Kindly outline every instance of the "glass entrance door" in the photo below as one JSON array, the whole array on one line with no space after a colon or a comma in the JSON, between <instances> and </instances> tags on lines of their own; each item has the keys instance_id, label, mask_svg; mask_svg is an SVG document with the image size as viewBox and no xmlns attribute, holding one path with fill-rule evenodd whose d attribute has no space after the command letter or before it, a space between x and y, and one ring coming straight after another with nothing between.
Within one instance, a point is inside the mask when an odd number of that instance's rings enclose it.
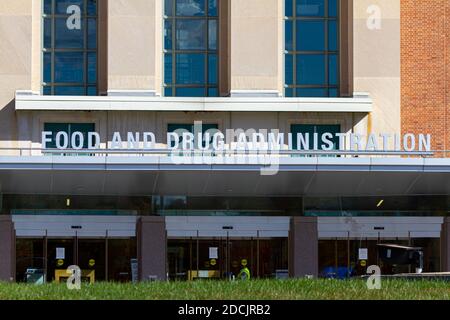
<instances>
[{"instance_id":1,"label":"glass entrance door","mask_svg":"<svg viewBox=\"0 0 450 320\"><path fill-rule=\"evenodd\" d=\"M137 280L137 251L136 238L103 238L91 239L75 237L71 238L42 238L38 239L18 238L16 242L16 255L17 259L16 268L16 281L30 283L61 282L68 278L67 267L72 266L78 266L82 272L82 280L91 282L104 281L111 281L124 282Z\"/></svg>"},{"instance_id":2,"label":"glass entrance door","mask_svg":"<svg viewBox=\"0 0 450 320\"><path fill-rule=\"evenodd\" d=\"M236 238L222 237L220 238L202 238L168 239L168 257L169 279L174 280L222 279L256 278L287 277L288 269L288 261L287 238L262 239L256 238Z\"/></svg>"},{"instance_id":3,"label":"glass entrance door","mask_svg":"<svg viewBox=\"0 0 450 320\"><path fill-rule=\"evenodd\" d=\"M47 276L47 281L50 282L54 281L58 281L62 278L67 277L66 271L68 267L76 264L76 247L75 249L76 242L74 238L69 238L67 239L47 239L46 242L47 264L46 262Z\"/></svg>"},{"instance_id":4,"label":"glass entrance door","mask_svg":"<svg viewBox=\"0 0 450 320\"><path fill-rule=\"evenodd\" d=\"M107 275L106 264L106 239L78 239L77 254L78 265L82 271L82 276L87 279L91 281L103 281L107 280L106 273Z\"/></svg>"}]
</instances>

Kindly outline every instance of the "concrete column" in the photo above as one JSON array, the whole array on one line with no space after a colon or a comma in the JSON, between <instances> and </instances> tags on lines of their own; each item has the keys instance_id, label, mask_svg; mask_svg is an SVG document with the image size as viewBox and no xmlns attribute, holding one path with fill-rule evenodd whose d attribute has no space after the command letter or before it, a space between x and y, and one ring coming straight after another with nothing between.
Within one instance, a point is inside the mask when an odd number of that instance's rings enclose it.
<instances>
[{"instance_id":1,"label":"concrete column","mask_svg":"<svg viewBox=\"0 0 450 320\"><path fill-rule=\"evenodd\" d=\"M318 232L317 217L292 217L291 222L289 236L289 271L290 277L303 277L310 275L317 277L318 275Z\"/></svg>"},{"instance_id":2,"label":"concrete column","mask_svg":"<svg viewBox=\"0 0 450 320\"><path fill-rule=\"evenodd\" d=\"M166 260L167 258L167 242L165 221L165 217L141 217L138 221L137 230L139 262L139 277L141 281L156 280L166 280L167 276Z\"/></svg>"},{"instance_id":3,"label":"concrete column","mask_svg":"<svg viewBox=\"0 0 450 320\"><path fill-rule=\"evenodd\" d=\"M0 218L0 281L14 281L15 277L15 240L14 225L12 221L12 217L9 215L2 215Z\"/></svg>"},{"instance_id":4,"label":"concrete column","mask_svg":"<svg viewBox=\"0 0 450 320\"><path fill-rule=\"evenodd\" d=\"M441 235L441 272L450 272L450 218L445 216L444 221L442 226Z\"/></svg>"}]
</instances>

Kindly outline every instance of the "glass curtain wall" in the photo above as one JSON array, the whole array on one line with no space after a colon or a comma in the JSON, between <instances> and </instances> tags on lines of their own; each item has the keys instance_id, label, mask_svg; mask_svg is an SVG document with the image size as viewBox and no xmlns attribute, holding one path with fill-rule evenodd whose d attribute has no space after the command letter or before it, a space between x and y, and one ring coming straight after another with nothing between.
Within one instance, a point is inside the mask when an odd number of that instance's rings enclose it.
<instances>
[{"instance_id":1,"label":"glass curtain wall","mask_svg":"<svg viewBox=\"0 0 450 320\"><path fill-rule=\"evenodd\" d=\"M93 96L97 95L97 16L97 0L44 0L43 13L43 81L42 86L44 95L68 95L81 96L86 95Z\"/></svg>"},{"instance_id":2,"label":"glass curtain wall","mask_svg":"<svg viewBox=\"0 0 450 320\"><path fill-rule=\"evenodd\" d=\"M164 0L164 96L193 97L215 97L219 96L218 87L219 60L218 51L218 38L219 0Z\"/></svg>"},{"instance_id":3,"label":"glass curtain wall","mask_svg":"<svg viewBox=\"0 0 450 320\"><path fill-rule=\"evenodd\" d=\"M285 0L285 96L290 97L339 97L339 0Z\"/></svg>"}]
</instances>

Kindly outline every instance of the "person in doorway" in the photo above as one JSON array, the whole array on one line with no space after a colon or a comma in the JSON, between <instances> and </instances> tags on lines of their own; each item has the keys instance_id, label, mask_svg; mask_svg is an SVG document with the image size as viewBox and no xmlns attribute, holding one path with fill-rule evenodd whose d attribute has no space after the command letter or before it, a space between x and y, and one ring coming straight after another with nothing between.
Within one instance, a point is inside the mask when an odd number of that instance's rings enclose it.
<instances>
[{"instance_id":1,"label":"person in doorway","mask_svg":"<svg viewBox=\"0 0 450 320\"><path fill-rule=\"evenodd\" d=\"M250 275L250 270L248 269L247 264L248 264L246 259L243 259L241 262L242 267L239 273L237 278L240 280L250 280L251 274Z\"/></svg>"}]
</instances>

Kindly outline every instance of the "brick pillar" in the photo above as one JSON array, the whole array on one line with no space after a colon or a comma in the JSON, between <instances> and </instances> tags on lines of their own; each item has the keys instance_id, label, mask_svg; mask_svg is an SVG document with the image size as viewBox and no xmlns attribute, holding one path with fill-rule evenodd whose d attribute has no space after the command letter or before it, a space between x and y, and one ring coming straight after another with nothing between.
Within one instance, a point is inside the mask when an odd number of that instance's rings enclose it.
<instances>
[{"instance_id":1,"label":"brick pillar","mask_svg":"<svg viewBox=\"0 0 450 320\"><path fill-rule=\"evenodd\" d=\"M139 261L139 278L141 281L156 280L166 280L167 276L166 260L167 258L167 242L165 222L165 217L142 217L138 221L137 230Z\"/></svg>"},{"instance_id":2,"label":"brick pillar","mask_svg":"<svg viewBox=\"0 0 450 320\"><path fill-rule=\"evenodd\" d=\"M291 220L289 236L289 273L290 277L303 277L310 275L317 277L318 275L318 232L317 217L293 217Z\"/></svg>"},{"instance_id":3,"label":"brick pillar","mask_svg":"<svg viewBox=\"0 0 450 320\"><path fill-rule=\"evenodd\" d=\"M441 237L441 272L450 272L450 218L445 216L444 221L442 226Z\"/></svg>"},{"instance_id":4,"label":"brick pillar","mask_svg":"<svg viewBox=\"0 0 450 320\"><path fill-rule=\"evenodd\" d=\"M15 237L14 226L11 215L0 215L0 281L15 281Z\"/></svg>"}]
</instances>

